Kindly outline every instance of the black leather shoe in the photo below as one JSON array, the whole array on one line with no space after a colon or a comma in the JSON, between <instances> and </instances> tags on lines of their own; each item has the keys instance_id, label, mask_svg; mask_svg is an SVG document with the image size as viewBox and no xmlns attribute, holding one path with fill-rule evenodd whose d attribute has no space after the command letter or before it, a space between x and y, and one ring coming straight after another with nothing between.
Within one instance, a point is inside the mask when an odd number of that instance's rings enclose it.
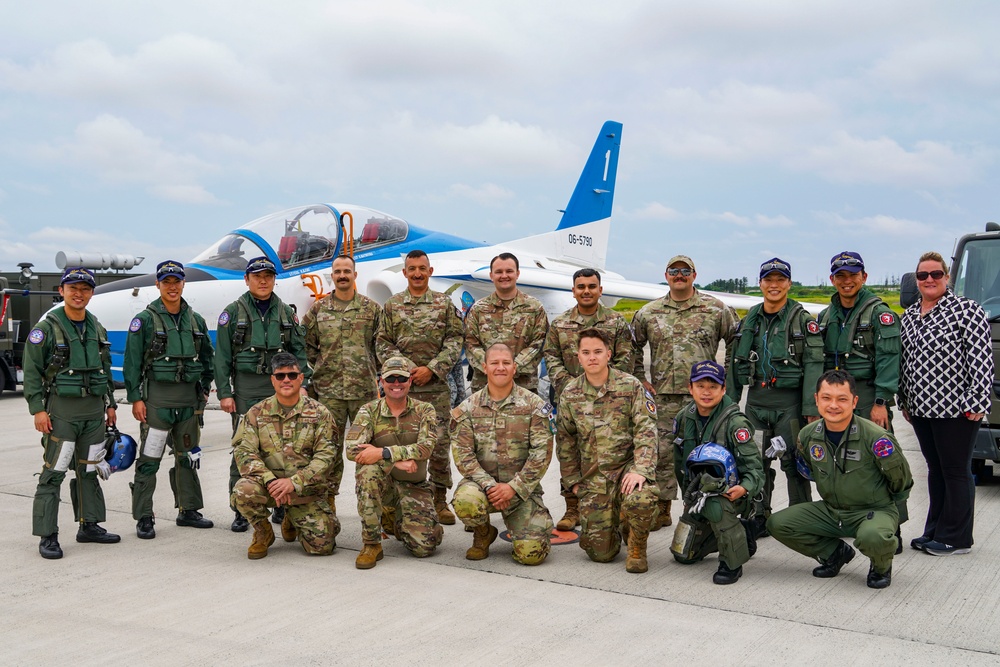
<instances>
[{"instance_id":1,"label":"black leather shoe","mask_svg":"<svg viewBox=\"0 0 1000 667\"><path fill-rule=\"evenodd\" d=\"M210 520L204 518L202 514L196 510L182 510L177 514L176 523L179 526L185 526L205 529L214 527L214 523Z\"/></svg>"},{"instance_id":2,"label":"black leather shoe","mask_svg":"<svg viewBox=\"0 0 1000 667\"><path fill-rule=\"evenodd\" d=\"M249 524L246 518L244 517L237 511L235 513L235 517L231 525L231 531L240 533L241 532L245 532L248 530Z\"/></svg>"},{"instance_id":3,"label":"black leather shoe","mask_svg":"<svg viewBox=\"0 0 1000 667\"><path fill-rule=\"evenodd\" d=\"M136 528L136 534L139 539L154 539L156 535L154 527L154 519L151 517L143 517L138 520Z\"/></svg>"},{"instance_id":4,"label":"black leather shoe","mask_svg":"<svg viewBox=\"0 0 1000 667\"><path fill-rule=\"evenodd\" d=\"M95 522L86 522L81 524L76 537L76 541L82 543L98 543L105 544L118 543L121 539L119 535L110 533Z\"/></svg>"},{"instance_id":5,"label":"black leather shoe","mask_svg":"<svg viewBox=\"0 0 1000 667\"><path fill-rule=\"evenodd\" d=\"M901 530L898 526L895 534L897 539L897 547L895 551L895 555L900 555L903 550L903 545L901 533Z\"/></svg>"},{"instance_id":6,"label":"black leather shoe","mask_svg":"<svg viewBox=\"0 0 1000 667\"><path fill-rule=\"evenodd\" d=\"M854 557L856 553L854 549L844 542L840 540L839 545L833 554L829 559L813 570L813 576L821 578L831 578L837 576L844 565L850 562Z\"/></svg>"},{"instance_id":7,"label":"black leather shoe","mask_svg":"<svg viewBox=\"0 0 1000 667\"><path fill-rule=\"evenodd\" d=\"M742 575L743 572L742 565L734 570L730 570L725 563L720 562L718 570L713 576L713 583L720 585L726 585L736 583Z\"/></svg>"},{"instance_id":8,"label":"black leather shoe","mask_svg":"<svg viewBox=\"0 0 1000 667\"><path fill-rule=\"evenodd\" d=\"M280 524L283 522L285 514L285 507L275 507L272 512L271 522L275 524Z\"/></svg>"},{"instance_id":9,"label":"black leather shoe","mask_svg":"<svg viewBox=\"0 0 1000 667\"><path fill-rule=\"evenodd\" d=\"M58 533L54 533L46 537L41 538L39 546L39 552L42 557L46 559L59 559L63 557L63 552L58 542Z\"/></svg>"},{"instance_id":10,"label":"black leather shoe","mask_svg":"<svg viewBox=\"0 0 1000 667\"><path fill-rule=\"evenodd\" d=\"M875 570L873 565L871 565L867 577L867 587L875 589L883 589L889 587L891 583L891 575L892 569L890 565L889 569L883 574L880 574Z\"/></svg>"}]
</instances>

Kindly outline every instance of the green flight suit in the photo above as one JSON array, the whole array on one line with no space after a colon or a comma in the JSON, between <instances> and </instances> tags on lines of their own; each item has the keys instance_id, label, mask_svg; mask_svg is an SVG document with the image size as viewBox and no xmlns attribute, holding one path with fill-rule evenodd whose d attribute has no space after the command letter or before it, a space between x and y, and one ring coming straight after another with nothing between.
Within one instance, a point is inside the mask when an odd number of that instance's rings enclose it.
<instances>
[{"instance_id":1,"label":"green flight suit","mask_svg":"<svg viewBox=\"0 0 1000 667\"><path fill-rule=\"evenodd\" d=\"M773 514L766 524L771 535L791 549L825 563L832 556L842 537L854 537L856 547L871 560L875 570L882 575L889 570L897 545L898 512L897 504L906 500L913 485L911 471L901 448L893 435L867 419L855 416L837 446L830 442L823 419L800 430L796 449L799 465L815 481L822 500L790 507Z\"/></svg>"},{"instance_id":2,"label":"green flight suit","mask_svg":"<svg viewBox=\"0 0 1000 667\"><path fill-rule=\"evenodd\" d=\"M723 396L721 402L715 406L706 421L702 422L694 402L690 401L682 408L674 422L672 438L674 466L681 488L686 489L690 483L685 463L693 450L700 445L710 442L724 446L735 458L740 485L746 489L746 495L734 502L722 496L709 497L699 514L690 513L687 506L677 531L688 520L695 526L696 538L693 558L689 561L674 557L681 562L695 562L718 550L721 559L731 571L737 569L751 558L746 532L740 518L748 519L752 506L752 500L763 488L765 479L760 454L753 439L754 428L749 419L739 411L737 404L727 396Z\"/></svg>"},{"instance_id":3,"label":"green flight suit","mask_svg":"<svg viewBox=\"0 0 1000 667\"><path fill-rule=\"evenodd\" d=\"M111 371L110 347L105 329L91 313L86 313L82 331L67 317L64 309L57 309L39 321L29 334L24 354L24 393L31 415L46 411L52 423L52 432L42 437L44 464L36 489L33 504L32 535L45 537L58 532L58 510L61 484L71 466L77 477L69 483L75 519L80 522L102 522L106 520L106 508L95 465L103 456L107 408L116 408Z\"/></svg>"},{"instance_id":4,"label":"green flight suit","mask_svg":"<svg viewBox=\"0 0 1000 667\"><path fill-rule=\"evenodd\" d=\"M123 361L123 374L129 402L145 401L147 415L146 422L140 426L141 444L136 463L132 492L132 513L134 519L153 516L153 497L156 486L156 475L169 436L176 464L168 473L176 507L182 510L200 510L204 505L197 470L187 454L200 443L199 418L204 409L213 379L213 351L206 321L182 299L178 315L170 315L159 298L132 319L127 336Z\"/></svg>"},{"instance_id":5,"label":"green flight suit","mask_svg":"<svg viewBox=\"0 0 1000 667\"><path fill-rule=\"evenodd\" d=\"M740 323L731 349L728 354L727 395L738 403L744 386L748 387L746 415L757 429L762 432L762 453L766 451L772 437L780 436L786 444L786 452L780 456L780 467L787 479L789 504L811 501L810 484L796 473L793 448L797 434L807 416L818 416L814 398L816 384L823 371L823 342L817 322L798 302L789 299L780 311L769 318L763 311L762 304L752 307ZM774 476L770 466L772 460L764 456L766 474L763 497L756 514L765 517L771 513Z\"/></svg>"}]
</instances>

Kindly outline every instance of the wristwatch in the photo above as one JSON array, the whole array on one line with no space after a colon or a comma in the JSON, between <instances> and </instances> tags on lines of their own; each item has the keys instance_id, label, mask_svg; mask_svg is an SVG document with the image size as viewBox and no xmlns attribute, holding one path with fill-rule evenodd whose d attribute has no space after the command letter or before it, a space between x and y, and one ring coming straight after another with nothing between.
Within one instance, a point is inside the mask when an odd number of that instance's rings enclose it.
<instances>
[{"instance_id":1,"label":"wristwatch","mask_svg":"<svg viewBox=\"0 0 1000 667\"><path fill-rule=\"evenodd\" d=\"M877 398L874 400L874 404L878 406L886 406L887 402L886 399L881 398Z\"/></svg>"},{"instance_id":2,"label":"wristwatch","mask_svg":"<svg viewBox=\"0 0 1000 667\"><path fill-rule=\"evenodd\" d=\"M382 450L382 459L385 460L391 460L392 456L390 451L388 447L383 447Z\"/></svg>"}]
</instances>

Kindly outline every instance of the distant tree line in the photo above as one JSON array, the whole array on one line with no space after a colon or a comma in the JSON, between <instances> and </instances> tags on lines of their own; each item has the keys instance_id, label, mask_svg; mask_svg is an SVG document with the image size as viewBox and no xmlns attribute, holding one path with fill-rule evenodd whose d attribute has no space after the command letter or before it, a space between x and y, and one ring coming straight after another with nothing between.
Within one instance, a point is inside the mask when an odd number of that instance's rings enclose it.
<instances>
[{"instance_id":1,"label":"distant tree line","mask_svg":"<svg viewBox=\"0 0 1000 667\"><path fill-rule=\"evenodd\" d=\"M731 293L738 294L746 294L748 287L748 277L740 278L718 279L704 287L705 290Z\"/></svg>"}]
</instances>

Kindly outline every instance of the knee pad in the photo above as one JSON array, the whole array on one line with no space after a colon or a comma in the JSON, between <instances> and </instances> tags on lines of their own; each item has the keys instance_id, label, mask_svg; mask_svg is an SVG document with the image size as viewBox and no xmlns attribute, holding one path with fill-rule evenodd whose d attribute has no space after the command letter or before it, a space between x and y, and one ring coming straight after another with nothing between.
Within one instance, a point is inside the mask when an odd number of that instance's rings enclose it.
<instances>
[{"instance_id":1,"label":"knee pad","mask_svg":"<svg viewBox=\"0 0 1000 667\"><path fill-rule=\"evenodd\" d=\"M550 545L546 542L538 540L515 540L513 543L512 559L521 564L529 566L537 565L543 562L547 557L550 551Z\"/></svg>"},{"instance_id":2,"label":"knee pad","mask_svg":"<svg viewBox=\"0 0 1000 667\"><path fill-rule=\"evenodd\" d=\"M76 442L72 441L63 441L59 447L57 456L55 462L51 465L51 470L58 473L63 473L63 477L68 470L73 460Z\"/></svg>"},{"instance_id":3,"label":"knee pad","mask_svg":"<svg viewBox=\"0 0 1000 667\"><path fill-rule=\"evenodd\" d=\"M103 442L89 446L86 464L86 472L89 473L97 471L97 464L103 461L106 454L105 446Z\"/></svg>"},{"instance_id":4,"label":"knee pad","mask_svg":"<svg viewBox=\"0 0 1000 667\"><path fill-rule=\"evenodd\" d=\"M168 434L168 431L150 428L147 433L146 437L142 444L140 455L150 458L158 459L162 457L165 447Z\"/></svg>"}]
</instances>

